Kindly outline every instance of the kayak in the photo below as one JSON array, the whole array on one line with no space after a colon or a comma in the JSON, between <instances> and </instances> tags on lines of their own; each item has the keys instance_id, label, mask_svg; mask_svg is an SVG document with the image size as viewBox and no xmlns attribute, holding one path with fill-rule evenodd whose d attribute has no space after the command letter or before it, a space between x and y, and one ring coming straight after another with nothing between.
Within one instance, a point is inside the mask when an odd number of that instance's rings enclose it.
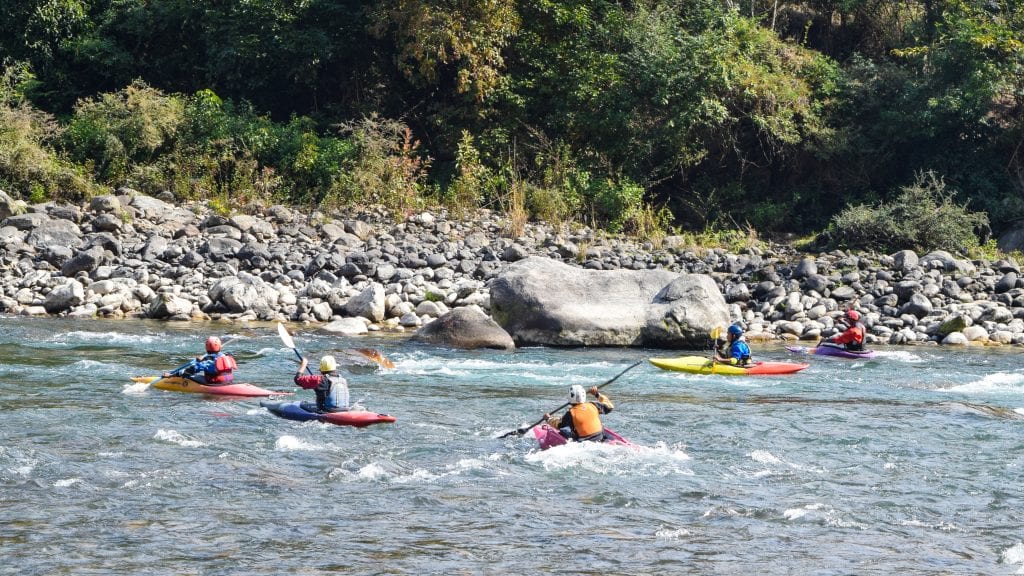
<instances>
[{"instance_id":1,"label":"kayak","mask_svg":"<svg viewBox=\"0 0 1024 576\"><path fill-rule=\"evenodd\" d=\"M807 363L774 362L757 362L744 366L739 366L721 362L714 362L707 357L695 356L684 356L676 358L652 358L648 361L655 366L662 369L702 374L745 375L773 375L794 373L809 367Z\"/></svg>"},{"instance_id":2,"label":"kayak","mask_svg":"<svg viewBox=\"0 0 1024 576\"><path fill-rule=\"evenodd\" d=\"M260 402L262 406L275 415L285 419L297 421L318 421L343 426L364 427L375 424L386 423L392 423L397 420L394 416L363 410L352 410L336 412L321 413L305 409L302 402L271 403L267 402Z\"/></svg>"},{"instance_id":3,"label":"kayak","mask_svg":"<svg viewBox=\"0 0 1024 576\"><path fill-rule=\"evenodd\" d=\"M545 450L557 446L566 444L570 441L560 434L556 429L545 423L539 426L533 427L533 433L539 444L541 450ZM603 443L614 445L634 446L632 443L610 429L604 428L606 434L612 438Z\"/></svg>"},{"instance_id":4,"label":"kayak","mask_svg":"<svg viewBox=\"0 0 1024 576\"><path fill-rule=\"evenodd\" d=\"M243 397L263 397L285 395L291 395L291 392L284 392L265 389L246 383L232 383L221 385L205 385L186 378L175 376L164 378L154 376L132 377L133 382L149 384L155 388L169 391Z\"/></svg>"},{"instance_id":5,"label":"kayak","mask_svg":"<svg viewBox=\"0 0 1024 576\"><path fill-rule=\"evenodd\" d=\"M822 344L816 347L788 346L786 347L790 352L799 353L846 358L854 358L869 359L874 357L875 353L873 350L851 351L841 347Z\"/></svg>"}]
</instances>

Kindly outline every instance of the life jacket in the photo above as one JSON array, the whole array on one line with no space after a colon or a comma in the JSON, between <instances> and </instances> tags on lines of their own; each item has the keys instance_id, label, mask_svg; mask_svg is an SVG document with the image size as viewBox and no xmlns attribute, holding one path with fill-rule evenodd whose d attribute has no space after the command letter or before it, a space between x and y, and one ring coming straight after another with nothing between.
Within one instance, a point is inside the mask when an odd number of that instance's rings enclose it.
<instances>
[{"instance_id":1,"label":"life jacket","mask_svg":"<svg viewBox=\"0 0 1024 576\"><path fill-rule=\"evenodd\" d=\"M573 430L578 438L586 438L597 434L603 431L603 427L600 418L598 409L591 401L571 406L569 412L572 418Z\"/></svg>"},{"instance_id":2,"label":"life jacket","mask_svg":"<svg viewBox=\"0 0 1024 576\"><path fill-rule=\"evenodd\" d=\"M233 380L233 370L237 369L237 364L232 355L223 352L214 359L214 364L215 374L206 378L209 383L225 383Z\"/></svg>"},{"instance_id":3,"label":"life jacket","mask_svg":"<svg viewBox=\"0 0 1024 576\"><path fill-rule=\"evenodd\" d=\"M864 323L858 322L852 327L853 331L853 339L849 342L846 345L847 350L855 351L859 351L863 350L863 343L865 331Z\"/></svg>"},{"instance_id":4,"label":"life jacket","mask_svg":"<svg viewBox=\"0 0 1024 576\"><path fill-rule=\"evenodd\" d=\"M735 361L736 364L743 366L748 365L751 359L749 346L747 345L744 337L741 336L733 342L730 348L730 358Z\"/></svg>"}]
</instances>

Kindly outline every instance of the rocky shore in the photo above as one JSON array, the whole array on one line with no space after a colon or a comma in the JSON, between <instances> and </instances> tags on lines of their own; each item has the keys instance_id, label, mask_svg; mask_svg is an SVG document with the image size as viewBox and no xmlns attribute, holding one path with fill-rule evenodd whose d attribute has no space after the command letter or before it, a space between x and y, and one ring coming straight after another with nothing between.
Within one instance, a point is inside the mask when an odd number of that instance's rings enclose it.
<instances>
[{"instance_id":1,"label":"rocky shore","mask_svg":"<svg viewBox=\"0 0 1024 576\"><path fill-rule=\"evenodd\" d=\"M529 224L516 235L506 219L484 210L463 221L432 212L416 213L397 223L381 211L352 214L305 214L284 206L271 206L251 214L219 215L204 204L176 205L123 188L114 194L93 198L84 206L50 203L25 206L0 192L0 313L115 318L131 317L173 320L274 320L319 323L324 329L347 334L415 330L460 307L492 313L491 285L515 263L534 255L560 261L580 270L657 271L700 275L712 279L724 300L723 314L746 325L750 339L816 339L836 333L836 321L848 307L861 311L868 329L868 343L1024 344L1024 285L1017 262L966 260L941 251L920 255L908 250L883 255L834 252L807 256L781 244L734 253L685 246L682 238L668 237L656 246L582 230L566 233L544 224Z\"/></svg>"}]
</instances>

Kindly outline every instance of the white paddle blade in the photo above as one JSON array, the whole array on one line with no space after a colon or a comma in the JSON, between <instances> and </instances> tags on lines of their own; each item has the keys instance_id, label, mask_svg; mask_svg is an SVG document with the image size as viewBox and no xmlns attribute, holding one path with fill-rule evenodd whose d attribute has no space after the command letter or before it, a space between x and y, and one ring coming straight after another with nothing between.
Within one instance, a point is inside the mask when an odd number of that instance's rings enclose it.
<instances>
[{"instance_id":1,"label":"white paddle blade","mask_svg":"<svg viewBox=\"0 0 1024 576\"><path fill-rule=\"evenodd\" d=\"M283 324L279 322L277 326L279 335L285 347L293 349L295 348L294 342L291 336L286 329Z\"/></svg>"}]
</instances>

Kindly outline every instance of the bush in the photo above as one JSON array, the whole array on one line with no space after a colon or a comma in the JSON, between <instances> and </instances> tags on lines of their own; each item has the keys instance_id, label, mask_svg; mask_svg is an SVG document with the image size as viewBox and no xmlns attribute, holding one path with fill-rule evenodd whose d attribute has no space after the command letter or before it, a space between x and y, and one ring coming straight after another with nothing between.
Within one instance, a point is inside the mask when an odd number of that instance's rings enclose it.
<instances>
[{"instance_id":1,"label":"bush","mask_svg":"<svg viewBox=\"0 0 1024 576\"><path fill-rule=\"evenodd\" d=\"M974 230L988 227L988 218L984 213L967 211L967 207L954 202L954 192L947 189L944 180L933 172L918 173L913 184L903 188L895 201L871 206L860 205L849 207L834 217L824 239L827 246L893 251L907 248L922 251L939 249L963 253L979 247L979 239Z\"/></svg>"},{"instance_id":2,"label":"bush","mask_svg":"<svg viewBox=\"0 0 1024 576\"><path fill-rule=\"evenodd\" d=\"M64 137L66 147L75 161L91 165L97 179L112 185L121 185L137 164L150 162L160 153L172 148L184 117L184 102L180 97L166 95L137 80L120 92L103 94L97 98L82 100L76 104L74 114Z\"/></svg>"},{"instance_id":3,"label":"bush","mask_svg":"<svg viewBox=\"0 0 1024 576\"><path fill-rule=\"evenodd\" d=\"M22 93L23 88L31 79L31 75L24 67L11 67L4 69L0 78L0 187L16 196L39 202L51 198L76 199L89 196L97 187L83 174L83 170L57 153L49 144L61 137L62 131L53 117L28 105Z\"/></svg>"}]
</instances>

